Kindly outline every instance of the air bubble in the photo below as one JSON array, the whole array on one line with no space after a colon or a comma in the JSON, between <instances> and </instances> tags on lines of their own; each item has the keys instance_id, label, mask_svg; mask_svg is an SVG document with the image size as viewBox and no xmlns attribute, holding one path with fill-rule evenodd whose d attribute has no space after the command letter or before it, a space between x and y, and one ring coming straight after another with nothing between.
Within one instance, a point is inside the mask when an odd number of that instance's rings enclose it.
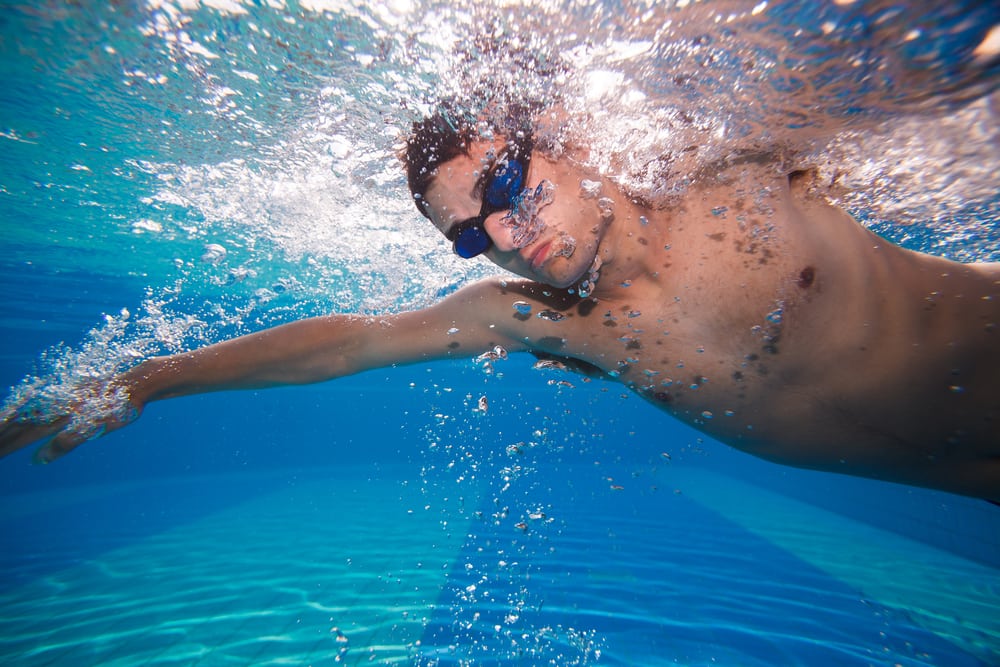
<instances>
[{"instance_id":1,"label":"air bubble","mask_svg":"<svg viewBox=\"0 0 1000 667\"><path fill-rule=\"evenodd\" d=\"M580 186L581 196L585 199L592 199L598 197L602 187L600 182L584 179L580 181Z\"/></svg>"},{"instance_id":2,"label":"air bubble","mask_svg":"<svg viewBox=\"0 0 1000 667\"><path fill-rule=\"evenodd\" d=\"M501 219L502 224L511 231L511 242L514 248L523 248L534 242L545 229L546 225L539 216L541 209L552 203L555 185L548 180L544 180L533 190L527 189L515 198L514 206L508 215Z\"/></svg>"},{"instance_id":3,"label":"air bubble","mask_svg":"<svg viewBox=\"0 0 1000 667\"><path fill-rule=\"evenodd\" d=\"M608 221L614 216L614 200L607 197L601 197L598 201L598 207L600 211L600 216L603 221Z\"/></svg>"},{"instance_id":4,"label":"air bubble","mask_svg":"<svg viewBox=\"0 0 1000 667\"><path fill-rule=\"evenodd\" d=\"M132 229L133 233L138 233L147 232L158 233L163 231L162 223L147 219L141 219L132 223Z\"/></svg>"},{"instance_id":5,"label":"air bubble","mask_svg":"<svg viewBox=\"0 0 1000 667\"><path fill-rule=\"evenodd\" d=\"M519 314L526 315L530 314L532 307L528 302L522 301L517 301L513 303L513 309L517 311Z\"/></svg>"},{"instance_id":6,"label":"air bubble","mask_svg":"<svg viewBox=\"0 0 1000 667\"><path fill-rule=\"evenodd\" d=\"M213 264L218 264L226 259L228 252L225 247L219 244L212 243L204 245L204 252L200 258L202 262Z\"/></svg>"},{"instance_id":7,"label":"air bubble","mask_svg":"<svg viewBox=\"0 0 1000 667\"><path fill-rule=\"evenodd\" d=\"M572 256L576 249L577 243L574 237L564 233L561 233L558 241L558 245L552 253L551 257L564 257L568 258Z\"/></svg>"},{"instance_id":8,"label":"air bubble","mask_svg":"<svg viewBox=\"0 0 1000 667\"><path fill-rule=\"evenodd\" d=\"M245 280L256 276L256 271L243 267L236 267L229 271L224 282L225 285L233 285L241 282Z\"/></svg>"}]
</instances>

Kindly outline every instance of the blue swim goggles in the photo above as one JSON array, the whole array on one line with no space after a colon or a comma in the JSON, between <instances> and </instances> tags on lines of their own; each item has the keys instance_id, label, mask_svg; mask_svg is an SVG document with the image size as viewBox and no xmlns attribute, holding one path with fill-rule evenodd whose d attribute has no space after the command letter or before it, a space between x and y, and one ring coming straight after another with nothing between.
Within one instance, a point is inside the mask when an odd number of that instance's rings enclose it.
<instances>
[{"instance_id":1,"label":"blue swim goggles","mask_svg":"<svg viewBox=\"0 0 1000 667\"><path fill-rule=\"evenodd\" d=\"M517 198L523 191L529 167L532 147L530 139L510 142L506 151L487 173L483 180L483 196L481 208L478 216L455 223L445 234L446 238L453 242L453 251L462 258L472 258L485 252L494 244L484 228L484 222L488 216L498 211L513 209Z\"/></svg>"}]
</instances>

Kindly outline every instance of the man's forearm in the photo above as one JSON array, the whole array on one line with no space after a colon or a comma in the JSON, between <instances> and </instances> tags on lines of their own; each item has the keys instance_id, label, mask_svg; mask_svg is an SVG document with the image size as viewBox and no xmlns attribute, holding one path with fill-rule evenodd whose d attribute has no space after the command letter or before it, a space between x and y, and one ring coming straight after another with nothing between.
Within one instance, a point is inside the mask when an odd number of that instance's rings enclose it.
<instances>
[{"instance_id":1,"label":"man's forearm","mask_svg":"<svg viewBox=\"0 0 1000 667\"><path fill-rule=\"evenodd\" d=\"M126 373L122 379L135 403L142 404L161 399L222 390L248 389L317 382L363 370L358 362L358 346L363 340L366 323L362 318L350 316L327 316L294 322L176 355L152 358L141 363Z\"/></svg>"}]
</instances>

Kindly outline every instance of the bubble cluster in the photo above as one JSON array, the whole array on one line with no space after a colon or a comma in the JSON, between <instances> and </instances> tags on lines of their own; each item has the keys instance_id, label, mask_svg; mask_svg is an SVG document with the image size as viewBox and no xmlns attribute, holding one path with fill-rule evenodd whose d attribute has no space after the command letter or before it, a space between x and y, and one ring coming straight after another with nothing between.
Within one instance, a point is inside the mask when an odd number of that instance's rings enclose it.
<instances>
[{"instance_id":1,"label":"bubble cluster","mask_svg":"<svg viewBox=\"0 0 1000 667\"><path fill-rule=\"evenodd\" d=\"M545 222L541 219L540 214L542 209L552 203L555 186L549 180L543 180L533 189L527 189L515 199L514 206L508 215L501 219L501 223L511 231L511 241L514 248L523 248L534 242L546 228Z\"/></svg>"}]
</instances>

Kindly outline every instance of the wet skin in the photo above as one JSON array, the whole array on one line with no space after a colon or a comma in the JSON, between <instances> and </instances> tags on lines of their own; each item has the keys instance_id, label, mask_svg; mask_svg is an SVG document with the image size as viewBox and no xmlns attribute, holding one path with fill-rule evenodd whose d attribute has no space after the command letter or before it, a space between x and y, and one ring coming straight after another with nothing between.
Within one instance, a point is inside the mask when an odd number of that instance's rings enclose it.
<instances>
[{"instance_id":1,"label":"wet skin","mask_svg":"<svg viewBox=\"0 0 1000 667\"><path fill-rule=\"evenodd\" d=\"M320 381L386 365L479 355L500 344L509 351L528 351L581 360L634 390L657 407L732 446L780 463L929 487L1000 501L1000 264L960 264L899 249L814 195L809 175L787 175L767 161L746 161L704 178L664 210L642 207L595 174L568 160L553 161L535 151L528 176L530 188L547 178L555 186L553 202L540 211L546 228L532 244L516 249L502 211L489 216L484 225L494 244L486 258L526 280L487 280L470 285L430 308L375 318L339 315L299 321L179 355L149 359L108 385L126 390L137 413L150 401L194 393ZM480 212L481 200L475 182L488 154L503 147L500 141L475 144L469 154L442 165L426 194L429 216L441 231ZM15 412L0 427L0 455L54 434L39 456L50 461L82 443L85 435L68 430L66 414L40 419ZM604 216L597 199L581 193L581 179L602 181L602 195L614 200L613 217ZM572 288L587 275L598 257L601 276L591 296L581 299ZM576 250L568 257L554 253L564 235L576 240ZM112 416L103 423L110 432L126 422ZM515 300L531 304L528 316L513 308Z\"/></svg>"},{"instance_id":2,"label":"wet skin","mask_svg":"<svg viewBox=\"0 0 1000 667\"><path fill-rule=\"evenodd\" d=\"M706 179L667 210L652 210L636 205L606 182L602 191L615 200L614 220L603 224L596 200L581 197L579 180L594 177L568 165L544 160L536 152L529 185L544 177L557 184L554 203L543 211L548 230L535 244L513 251L499 212L485 226L496 244L488 258L534 283L479 288L498 292L489 307L512 344L587 361L608 372L660 408L732 446L780 463L908 483L996 499L1000 496L1000 270L996 264L963 265L899 249L810 193L814 184L809 174L785 175L768 163L745 162ZM442 230L479 208L468 177L478 166L474 157L452 160L426 195L435 225ZM603 259L600 281L590 298L576 301L566 293L556 307L538 284L568 286L581 278L596 253ZM562 231L581 240L572 258L553 257L539 265L528 261L542 245ZM518 319L509 304L518 298L535 301L535 312L554 307L566 316L556 323L542 318Z\"/></svg>"}]
</instances>

